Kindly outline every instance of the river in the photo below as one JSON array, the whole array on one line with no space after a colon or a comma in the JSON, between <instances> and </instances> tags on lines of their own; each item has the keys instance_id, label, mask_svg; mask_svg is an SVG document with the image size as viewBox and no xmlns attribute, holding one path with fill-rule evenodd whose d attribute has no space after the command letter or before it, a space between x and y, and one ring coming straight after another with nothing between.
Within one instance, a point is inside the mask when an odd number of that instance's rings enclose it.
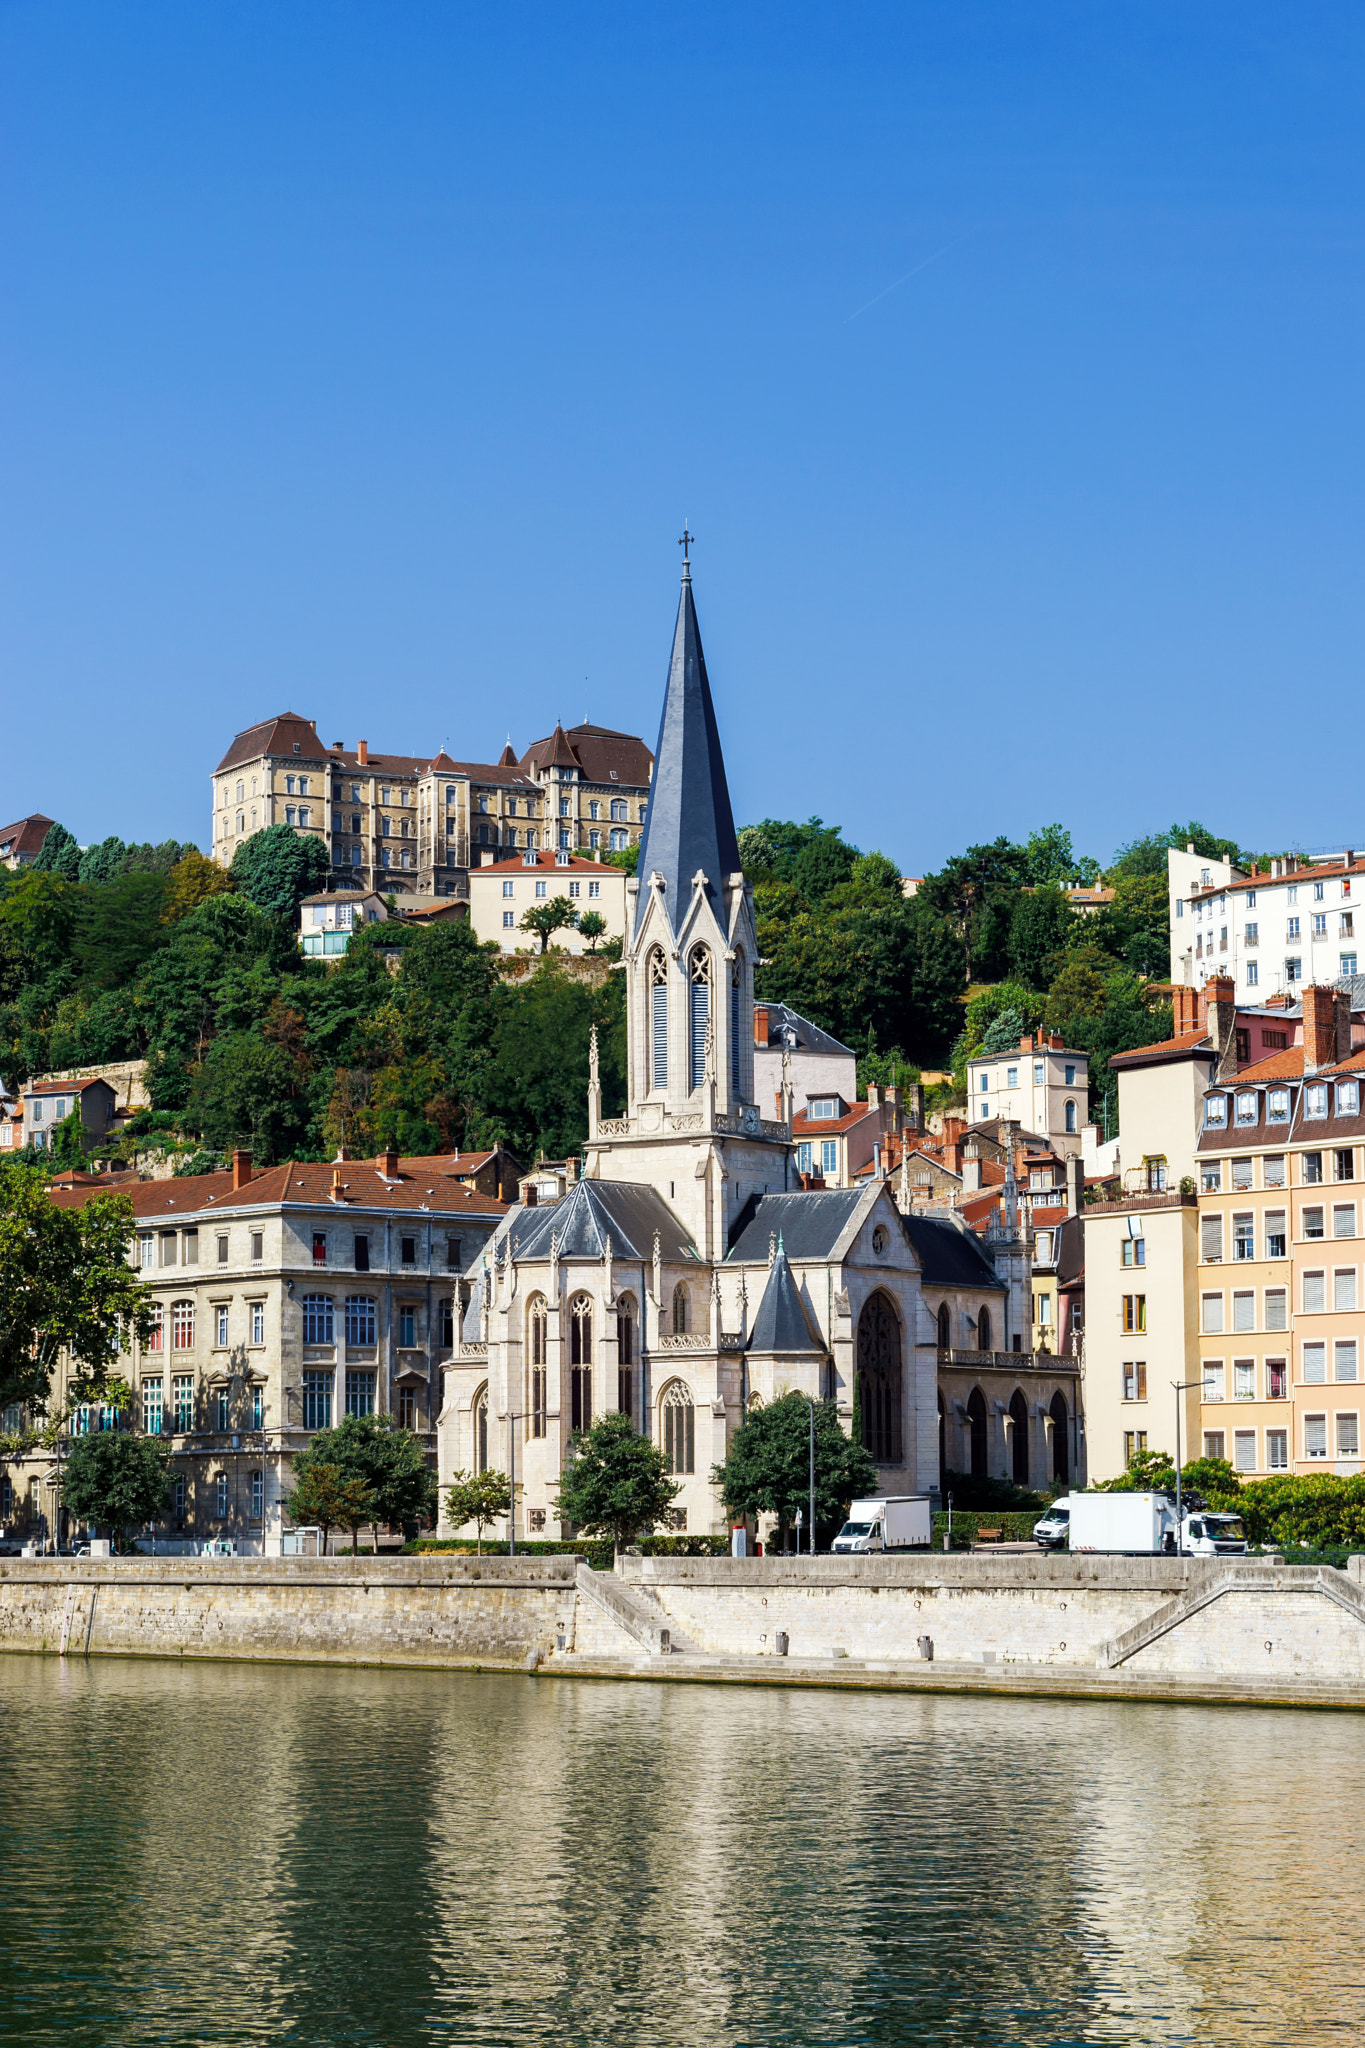
<instances>
[{"instance_id":1,"label":"river","mask_svg":"<svg viewBox=\"0 0 1365 2048\"><path fill-rule=\"evenodd\" d=\"M823 2044L1296 2043L1346 2042L1365 2028L1365 1907L1358 1874L1365 1777L1365 1726L1350 1714L584 1682L537 1677L0 1656L0 2041L96 2048L174 2044L687 2044L687 2048Z\"/></svg>"}]
</instances>

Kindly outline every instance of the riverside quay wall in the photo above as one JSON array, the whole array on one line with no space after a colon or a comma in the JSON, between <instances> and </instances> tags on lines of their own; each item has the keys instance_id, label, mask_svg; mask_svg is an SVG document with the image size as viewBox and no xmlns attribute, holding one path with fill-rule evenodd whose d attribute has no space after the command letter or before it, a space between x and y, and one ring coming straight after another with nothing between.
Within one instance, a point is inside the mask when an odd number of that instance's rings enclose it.
<instances>
[{"instance_id":1,"label":"riverside quay wall","mask_svg":"<svg viewBox=\"0 0 1365 2048\"><path fill-rule=\"evenodd\" d=\"M1365 1707L1365 1588L1357 1559L1347 1572L1258 1561L999 1555L744 1560L623 1558L618 1573L597 1573L572 1556L511 1559L432 1554L412 1558L0 1560L0 1650L67 1655L139 1655L539 1670L568 1676L1079 1694Z\"/></svg>"}]
</instances>

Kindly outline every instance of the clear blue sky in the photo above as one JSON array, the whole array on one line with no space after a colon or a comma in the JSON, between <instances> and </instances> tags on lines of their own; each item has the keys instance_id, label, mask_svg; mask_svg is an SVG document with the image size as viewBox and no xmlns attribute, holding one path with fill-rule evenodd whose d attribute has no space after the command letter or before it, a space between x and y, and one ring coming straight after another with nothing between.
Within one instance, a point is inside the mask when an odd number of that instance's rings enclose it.
<instances>
[{"instance_id":1,"label":"clear blue sky","mask_svg":"<svg viewBox=\"0 0 1365 2048\"><path fill-rule=\"evenodd\" d=\"M671 633L683 516L694 528L698 604L738 818L821 815L920 873L966 843L1061 818L1091 852L1193 813L1252 844L1365 842L1354 734L1361 672L1365 12L1357 5L1139 0L566 6L375 0L7 0L0 8L0 651L4 676L3 819L46 809L80 837L207 837L208 773L236 728L287 707L317 718L323 738L484 760L583 715L654 737Z\"/></svg>"}]
</instances>

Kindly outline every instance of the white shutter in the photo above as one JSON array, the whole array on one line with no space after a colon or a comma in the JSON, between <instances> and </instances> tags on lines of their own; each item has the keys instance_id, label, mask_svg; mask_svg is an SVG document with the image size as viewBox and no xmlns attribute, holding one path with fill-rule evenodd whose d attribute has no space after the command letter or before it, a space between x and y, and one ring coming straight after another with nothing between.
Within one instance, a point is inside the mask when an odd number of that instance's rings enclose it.
<instances>
[{"instance_id":1,"label":"white shutter","mask_svg":"<svg viewBox=\"0 0 1365 2048\"><path fill-rule=\"evenodd\" d=\"M1325 1277L1322 1272L1306 1273L1303 1277L1303 1305L1305 1312L1321 1312L1325 1306Z\"/></svg>"},{"instance_id":2,"label":"white shutter","mask_svg":"<svg viewBox=\"0 0 1365 2048\"><path fill-rule=\"evenodd\" d=\"M1201 1257L1204 1263L1221 1263L1223 1247L1223 1219L1221 1214L1207 1214L1201 1220Z\"/></svg>"}]
</instances>

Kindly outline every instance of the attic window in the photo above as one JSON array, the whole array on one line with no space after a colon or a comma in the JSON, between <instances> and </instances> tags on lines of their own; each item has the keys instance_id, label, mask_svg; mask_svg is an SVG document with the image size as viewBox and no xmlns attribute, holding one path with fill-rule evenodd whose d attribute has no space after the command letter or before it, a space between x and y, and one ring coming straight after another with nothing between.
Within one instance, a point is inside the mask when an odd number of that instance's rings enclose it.
<instances>
[{"instance_id":1,"label":"attic window","mask_svg":"<svg viewBox=\"0 0 1365 2048\"><path fill-rule=\"evenodd\" d=\"M834 1098L812 1098L808 1107L808 1116L810 1120L836 1119L839 1113L840 1098Z\"/></svg>"},{"instance_id":2,"label":"attic window","mask_svg":"<svg viewBox=\"0 0 1365 2048\"><path fill-rule=\"evenodd\" d=\"M293 745L293 751L296 755L301 754L301 743L295 742Z\"/></svg>"},{"instance_id":3,"label":"attic window","mask_svg":"<svg viewBox=\"0 0 1365 2048\"><path fill-rule=\"evenodd\" d=\"M617 771L613 770L609 770L609 778L614 781L619 781L619 777Z\"/></svg>"}]
</instances>

